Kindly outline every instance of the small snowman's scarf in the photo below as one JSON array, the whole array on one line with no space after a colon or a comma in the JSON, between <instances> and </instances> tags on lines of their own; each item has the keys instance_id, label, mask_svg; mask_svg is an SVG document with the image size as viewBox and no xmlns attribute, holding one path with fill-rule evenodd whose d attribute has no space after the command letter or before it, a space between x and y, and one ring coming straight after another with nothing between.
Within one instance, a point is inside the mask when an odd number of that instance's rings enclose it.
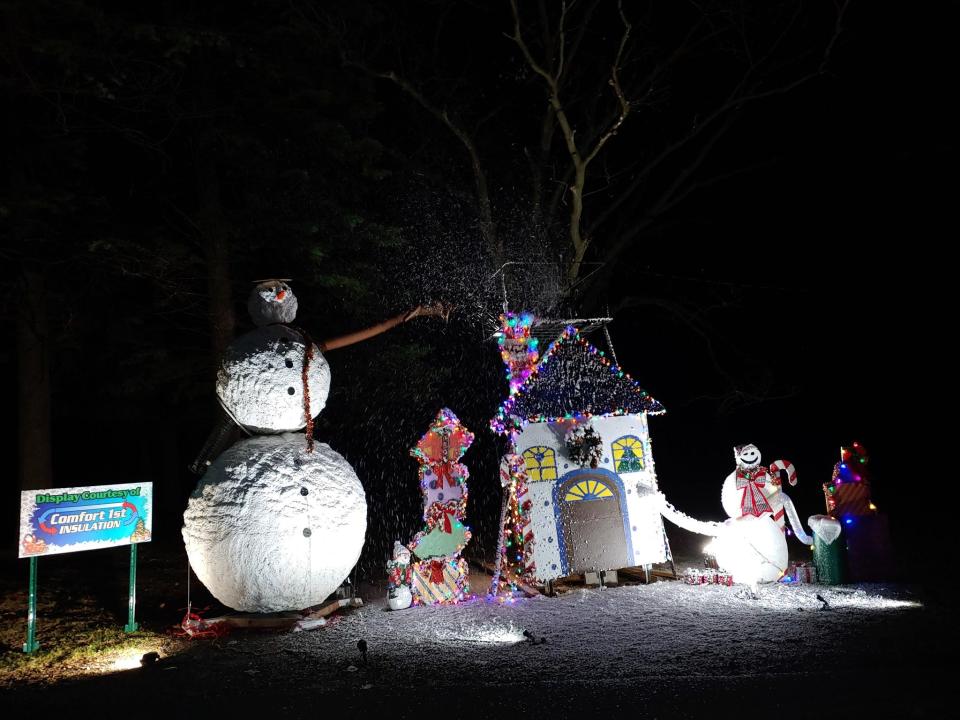
<instances>
[{"instance_id":1,"label":"small snowman's scarf","mask_svg":"<svg viewBox=\"0 0 960 720\"><path fill-rule=\"evenodd\" d=\"M743 468L738 466L736 472L736 487L743 490L741 501L741 516L750 515L758 517L767 512L773 512L762 489L766 483L768 474L767 468L762 466L752 469Z\"/></svg>"}]
</instances>

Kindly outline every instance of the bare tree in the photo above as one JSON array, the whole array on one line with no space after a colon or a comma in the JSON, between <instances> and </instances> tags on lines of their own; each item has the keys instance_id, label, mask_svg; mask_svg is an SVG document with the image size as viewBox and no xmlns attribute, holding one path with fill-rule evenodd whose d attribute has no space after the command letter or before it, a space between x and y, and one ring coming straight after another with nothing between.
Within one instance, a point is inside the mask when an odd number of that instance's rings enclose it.
<instances>
[{"instance_id":1,"label":"bare tree","mask_svg":"<svg viewBox=\"0 0 960 720\"><path fill-rule=\"evenodd\" d=\"M586 258L609 265L639 238L695 193L751 168L734 168L707 175L708 160L748 105L791 91L825 73L843 27L849 0L838 1L829 17L815 14L799 2L740 4L701 2L682 6L668 32L658 28L657 7L589 0L509 0L510 30L503 33L516 49L527 75L518 79L546 96L545 108L532 112L509 107L509 116L495 102L468 105L451 93L450 87L471 83L472 78L440 79L444 60L435 56L418 64L408 60L418 49L412 46L401 59L384 60L376 48L351 46L345 56L347 64L391 82L453 134L469 158L483 238L499 260L509 254L497 232L497 199L490 191L492 170L504 171L503 163L492 160L493 151L509 142L500 135L481 136L479 129L492 115L499 115L495 125L521 150L531 179L527 201L531 226L556 239L569 292L583 279ZM705 66L720 64L714 93L679 109L684 69ZM436 77L415 79L388 63L432 69ZM625 134L630 153L609 152ZM663 115L669 119L654 131L650 125ZM446 16L437 13L437 36ZM505 187L518 187L508 177Z\"/></svg>"},{"instance_id":2,"label":"bare tree","mask_svg":"<svg viewBox=\"0 0 960 720\"><path fill-rule=\"evenodd\" d=\"M624 95L619 76L625 49L630 38L632 26L623 12L622 3L618 0L617 9L623 25L623 32L614 58L611 65L608 82L616 97L618 110L606 128L597 136L584 142L578 141L575 130L568 117L561 95L561 83L564 73L567 48L566 32L567 2L561 2L559 26L556 35L557 51L548 55L547 59L556 58L552 64L537 62L523 38L520 18L516 0L510 0L514 23L511 39L518 45L531 69L542 78L547 88L549 104L561 132L573 168L573 179L568 188L571 198L569 221L569 237L572 248L572 255L567 268L567 277L571 283L576 281L580 274L580 269L590 243L590 236L584 234L582 226L584 193L586 188L588 167L623 124L631 110L631 104Z\"/></svg>"}]
</instances>

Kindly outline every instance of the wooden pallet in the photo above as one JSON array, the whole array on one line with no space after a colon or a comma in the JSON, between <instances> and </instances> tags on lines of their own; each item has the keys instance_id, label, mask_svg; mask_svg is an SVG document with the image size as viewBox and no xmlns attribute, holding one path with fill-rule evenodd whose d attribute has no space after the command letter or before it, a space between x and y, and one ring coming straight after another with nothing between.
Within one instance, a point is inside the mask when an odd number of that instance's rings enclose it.
<instances>
[{"instance_id":1,"label":"wooden pallet","mask_svg":"<svg viewBox=\"0 0 960 720\"><path fill-rule=\"evenodd\" d=\"M255 613L247 614L234 614L211 618L204 618L202 622L207 629L215 625L235 629L269 630L274 629L312 629L326 623L325 618L340 609L348 607L362 607L363 603L360 598L341 598L333 601L317 609L307 613L293 611L289 612L259 614Z\"/></svg>"}]
</instances>

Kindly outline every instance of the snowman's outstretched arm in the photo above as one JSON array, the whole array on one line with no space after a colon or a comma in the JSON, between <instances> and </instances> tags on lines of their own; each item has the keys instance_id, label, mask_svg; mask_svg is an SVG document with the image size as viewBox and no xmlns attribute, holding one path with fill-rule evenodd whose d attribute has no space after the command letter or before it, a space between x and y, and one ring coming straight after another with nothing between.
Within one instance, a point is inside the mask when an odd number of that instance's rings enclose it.
<instances>
[{"instance_id":1,"label":"snowman's outstretched arm","mask_svg":"<svg viewBox=\"0 0 960 720\"><path fill-rule=\"evenodd\" d=\"M803 526L798 516L792 501L786 493L781 492L784 499L783 504L785 508L792 528L795 536L802 543L809 545L813 544L813 537L807 535Z\"/></svg>"},{"instance_id":2,"label":"snowman's outstretched arm","mask_svg":"<svg viewBox=\"0 0 960 720\"><path fill-rule=\"evenodd\" d=\"M439 316L448 319L451 309L449 305L437 304L428 306L420 305L413 309L382 322L359 331L322 341L319 345L322 352L327 352L352 345L366 340L381 334L418 316Z\"/></svg>"},{"instance_id":3,"label":"snowman's outstretched arm","mask_svg":"<svg viewBox=\"0 0 960 720\"><path fill-rule=\"evenodd\" d=\"M717 537L722 531L723 526L719 523L711 521L699 521L677 510L665 497L662 492L658 494L658 502L660 506L660 511L662 516L680 527L692 532L712 537Z\"/></svg>"}]
</instances>

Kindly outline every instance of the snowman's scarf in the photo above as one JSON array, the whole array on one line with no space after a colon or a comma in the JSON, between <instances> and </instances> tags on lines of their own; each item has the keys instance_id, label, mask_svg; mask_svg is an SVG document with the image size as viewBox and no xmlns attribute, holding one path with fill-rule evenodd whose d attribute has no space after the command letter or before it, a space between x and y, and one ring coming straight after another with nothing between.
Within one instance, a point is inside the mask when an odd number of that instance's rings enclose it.
<instances>
[{"instance_id":1,"label":"snowman's scarf","mask_svg":"<svg viewBox=\"0 0 960 720\"><path fill-rule=\"evenodd\" d=\"M741 501L741 510L742 516L751 515L758 517L767 512L773 512L762 489L768 478L768 469L763 466L751 469L738 466L736 470L736 487L743 490Z\"/></svg>"},{"instance_id":2,"label":"snowman's scarf","mask_svg":"<svg viewBox=\"0 0 960 720\"><path fill-rule=\"evenodd\" d=\"M305 433L307 444L307 452L312 453L314 449L314 423L311 410L309 384L309 374L310 364L314 356L314 343L312 338L306 330L298 327L288 326L292 330L300 335L304 342L304 354L301 375L303 404L305 420Z\"/></svg>"}]
</instances>

